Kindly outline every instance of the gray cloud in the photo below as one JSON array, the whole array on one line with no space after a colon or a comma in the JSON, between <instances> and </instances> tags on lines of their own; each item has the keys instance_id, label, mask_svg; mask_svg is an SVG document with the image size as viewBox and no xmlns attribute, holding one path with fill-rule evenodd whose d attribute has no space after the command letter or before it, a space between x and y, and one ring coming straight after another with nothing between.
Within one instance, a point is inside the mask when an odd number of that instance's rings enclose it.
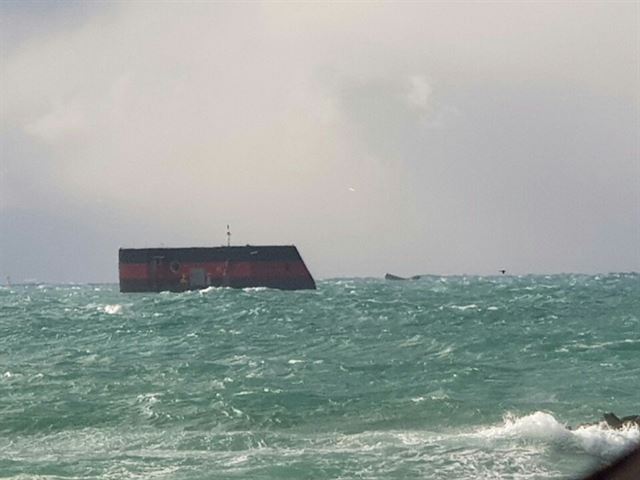
<instances>
[{"instance_id":1,"label":"gray cloud","mask_svg":"<svg viewBox=\"0 0 640 480\"><path fill-rule=\"evenodd\" d=\"M46 28L23 11L22 37L4 49L0 78L2 97L2 251L0 269L18 277L35 238L54 228L51 245L63 250L73 244L87 267L61 277L59 270L35 263L23 274L47 279L114 280L116 269L112 256L119 245L215 244L224 242L224 225L231 223L238 243L296 243L316 275L379 275L387 270L399 272L490 273L502 267L518 272L640 270L640 192L637 4L490 4L420 5L160 4L114 4ZM79 239L97 248L85 251L79 248Z\"/></svg>"}]
</instances>

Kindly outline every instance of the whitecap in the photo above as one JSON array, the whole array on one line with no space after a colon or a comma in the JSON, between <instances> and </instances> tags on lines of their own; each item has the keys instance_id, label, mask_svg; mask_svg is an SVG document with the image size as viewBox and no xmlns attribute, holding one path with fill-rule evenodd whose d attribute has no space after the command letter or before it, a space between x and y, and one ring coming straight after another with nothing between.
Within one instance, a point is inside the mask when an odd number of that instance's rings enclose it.
<instances>
[{"instance_id":1,"label":"whitecap","mask_svg":"<svg viewBox=\"0 0 640 480\"><path fill-rule=\"evenodd\" d=\"M113 304L111 305L106 305L103 307L103 311L109 315L120 314L122 313L122 305L118 304Z\"/></svg>"},{"instance_id":2,"label":"whitecap","mask_svg":"<svg viewBox=\"0 0 640 480\"><path fill-rule=\"evenodd\" d=\"M143 415L148 418L152 418L157 417L157 413L153 410L153 406L160 401L158 397L161 393L149 393L145 394L141 394L136 397L136 401L140 406L140 410Z\"/></svg>"},{"instance_id":3,"label":"whitecap","mask_svg":"<svg viewBox=\"0 0 640 480\"><path fill-rule=\"evenodd\" d=\"M430 393L429 399L434 400L438 400L438 401L450 399L449 395L443 389L439 389Z\"/></svg>"},{"instance_id":4,"label":"whitecap","mask_svg":"<svg viewBox=\"0 0 640 480\"><path fill-rule=\"evenodd\" d=\"M245 390L238 392L233 394L233 396L243 396L252 395L256 392L250 391L243 391Z\"/></svg>"},{"instance_id":5,"label":"whitecap","mask_svg":"<svg viewBox=\"0 0 640 480\"><path fill-rule=\"evenodd\" d=\"M236 465L244 463L248 461L249 459L249 455L245 454L241 454L231 458L231 459L226 462L225 462L227 466L232 465Z\"/></svg>"},{"instance_id":6,"label":"whitecap","mask_svg":"<svg viewBox=\"0 0 640 480\"><path fill-rule=\"evenodd\" d=\"M574 442L589 454L607 458L613 458L634 447L640 445L640 427L636 426L615 430L610 428L603 423L580 427L573 431Z\"/></svg>"},{"instance_id":7,"label":"whitecap","mask_svg":"<svg viewBox=\"0 0 640 480\"><path fill-rule=\"evenodd\" d=\"M458 310L463 311L470 309L475 309L479 307L475 304L469 304L467 305L460 305L462 306L456 305L451 305L450 308Z\"/></svg>"},{"instance_id":8,"label":"whitecap","mask_svg":"<svg viewBox=\"0 0 640 480\"><path fill-rule=\"evenodd\" d=\"M215 286L210 286L203 289L198 290L199 294L204 294L229 289L229 287Z\"/></svg>"},{"instance_id":9,"label":"whitecap","mask_svg":"<svg viewBox=\"0 0 640 480\"><path fill-rule=\"evenodd\" d=\"M398 347L403 348L415 346L420 344L423 343L423 339L421 335L417 334L407 339L400 343Z\"/></svg>"},{"instance_id":10,"label":"whitecap","mask_svg":"<svg viewBox=\"0 0 640 480\"><path fill-rule=\"evenodd\" d=\"M39 380L45 377L43 373L37 373L29 378L29 382Z\"/></svg>"},{"instance_id":11,"label":"whitecap","mask_svg":"<svg viewBox=\"0 0 640 480\"><path fill-rule=\"evenodd\" d=\"M560 422L550 413L538 411L531 414L520 417L509 414L505 416L502 425L485 428L474 433L478 436L494 440L505 439L519 439L525 441L537 441L569 444L577 447L591 455L607 458L613 458L640 444L640 427L634 427L618 430L612 429L604 422L597 424L579 427L574 430L569 429L566 425Z\"/></svg>"},{"instance_id":12,"label":"whitecap","mask_svg":"<svg viewBox=\"0 0 640 480\"><path fill-rule=\"evenodd\" d=\"M224 389L226 388L225 384L223 381L217 380L212 380L211 382L211 386L215 389L220 389L218 390Z\"/></svg>"},{"instance_id":13,"label":"whitecap","mask_svg":"<svg viewBox=\"0 0 640 480\"><path fill-rule=\"evenodd\" d=\"M554 416L545 412L538 411L522 417L518 417L510 413L505 414L502 425L494 426L479 430L477 435L493 439L504 438L511 438L516 437L529 440L560 440L570 438L571 434L567 427L556 420Z\"/></svg>"},{"instance_id":14,"label":"whitecap","mask_svg":"<svg viewBox=\"0 0 640 480\"><path fill-rule=\"evenodd\" d=\"M266 287L247 287L242 289L245 292L260 292L270 290Z\"/></svg>"}]
</instances>

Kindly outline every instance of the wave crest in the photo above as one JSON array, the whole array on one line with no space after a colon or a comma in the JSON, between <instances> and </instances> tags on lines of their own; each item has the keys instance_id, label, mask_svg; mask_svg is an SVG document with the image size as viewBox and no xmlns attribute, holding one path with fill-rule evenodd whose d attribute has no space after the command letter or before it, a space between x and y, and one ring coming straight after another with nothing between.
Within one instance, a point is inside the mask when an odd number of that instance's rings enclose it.
<instances>
[{"instance_id":1,"label":"wave crest","mask_svg":"<svg viewBox=\"0 0 640 480\"><path fill-rule=\"evenodd\" d=\"M597 424L581 426L575 429L571 429L565 424L559 421L551 414L546 412L537 411L530 414L519 417L510 413L506 414L502 424L482 429L476 432L476 435L493 440L510 439L519 439L526 442L532 442L559 443L578 448L591 455L606 458L613 458L640 444L640 428L636 426L618 430L610 428L604 421Z\"/></svg>"}]
</instances>

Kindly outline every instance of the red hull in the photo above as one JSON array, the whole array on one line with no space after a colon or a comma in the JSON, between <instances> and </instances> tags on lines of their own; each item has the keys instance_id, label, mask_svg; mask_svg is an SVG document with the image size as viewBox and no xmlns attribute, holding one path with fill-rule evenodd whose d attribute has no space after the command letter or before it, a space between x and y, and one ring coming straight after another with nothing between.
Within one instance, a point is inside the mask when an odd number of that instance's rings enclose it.
<instances>
[{"instance_id":1,"label":"red hull","mask_svg":"<svg viewBox=\"0 0 640 480\"><path fill-rule=\"evenodd\" d=\"M239 288L262 286L283 289L315 289L315 283L295 246L247 246L241 247L188 248L137 249L121 249L119 263L120 290L124 292L159 291L167 290L176 291L204 288L211 286L225 286Z\"/></svg>"}]
</instances>

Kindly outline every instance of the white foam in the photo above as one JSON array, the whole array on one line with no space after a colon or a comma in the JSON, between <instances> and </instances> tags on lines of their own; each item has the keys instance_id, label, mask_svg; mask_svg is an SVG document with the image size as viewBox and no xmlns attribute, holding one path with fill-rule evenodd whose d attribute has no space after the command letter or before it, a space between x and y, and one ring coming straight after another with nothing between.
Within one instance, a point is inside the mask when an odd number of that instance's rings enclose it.
<instances>
[{"instance_id":1,"label":"white foam","mask_svg":"<svg viewBox=\"0 0 640 480\"><path fill-rule=\"evenodd\" d=\"M517 417L509 413L504 417L502 425L494 426L478 431L478 435L492 439L507 438L521 438L527 440L561 440L570 438L571 433L564 425L559 422L549 413L539 411L523 417Z\"/></svg>"},{"instance_id":2,"label":"white foam","mask_svg":"<svg viewBox=\"0 0 640 480\"><path fill-rule=\"evenodd\" d=\"M603 342L591 344L581 343L574 343L569 346L580 350L594 350L605 349L609 347L618 347L622 345L626 345L640 343L640 340L636 339L621 339L623 340Z\"/></svg>"},{"instance_id":3,"label":"white foam","mask_svg":"<svg viewBox=\"0 0 640 480\"><path fill-rule=\"evenodd\" d=\"M212 380L211 382L211 386L215 389L221 390L226 388L225 384L223 381L217 380Z\"/></svg>"},{"instance_id":4,"label":"white foam","mask_svg":"<svg viewBox=\"0 0 640 480\"><path fill-rule=\"evenodd\" d=\"M123 313L122 312L122 305L118 304L115 304L111 305L105 305L103 308L104 312L110 315L119 314Z\"/></svg>"},{"instance_id":5,"label":"white foam","mask_svg":"<svg viewBox=\"0 0 640 480\"><path fill-rule=\"evenodd\" d=\"M29 378L29 382L34 381L44 378L44 374L42 373L38 373Z\"/></svg>"},{"instance_id":6,"label":"white foam","mask_svg":"<svg viewBox=\"0 0 640 480\"><path fill-rule=\"evenodd\" d=\"M463 311L471 309L475 309L479 307L475 304L469 304L467 305L460 305L462 306L456 305L451 305L450 308L458 310Z\"/></svg>"},{"instance_id":7,"label":"white foam","mask_svg":"<svg viewBox=\"0 0 640 480\"><path fill-rule=\"evenodd\" d=\"M226 462L227 465L235 465L242 464L248 461L249 459L249 455L247 454L239 454Z\"/></svg>"},{"instance_id":8,"label":"white foam","mask_svg":"<svg viewBox=\"0 0 640 480\"><path fill-rule=\"evenodd\" d=\"M399 344L399 347L402 348L410 347L414 346L419 345L424 342L422 335L417 334L405 340Z\"/></svg>"},{"instance_id":9,"label":"white foam","mask_svg":"<svg viewBox=\"0 0 640 480\"><path fill-rule=\"evenodd\" d=\"M578 427L573 433L574 440L583 450L592 455L610 458L617 456L626 451L640 444L640 427L636 426L615 430L608 427L603 424Z\"/></svg>"},{"instance_id":10,"label":"white foam","mask_svg":"<svg viewBox=\"0 0 640 480\"><path fill-rule=\"evenodd\" d=\"M436 401L443 400L447 400L450 398L446 391L442 389L437 389L429 394L429 398Z\"/></svg>"},{"instance_id":11,"label":"white foam","mask_svg":"<svg viewBox=\"0 0 640 480\"><path fill-rule=\"evenodd\" d=\"M535 441L555 443L563 443L575 446L591 455L608 458L615 457L640 444L640 428L636 426L618 430L612 429L604 422L598 424L579 427L575 430L571 430L549 413L539 411L522 417L507 414L503 420L503 424L482 429L475 433L479 436L494 440L505 439L519 439L525 441Z\"/></svg>"},{"instance_id":12,"label":"white foam","mask_svg":"<svg viewBox=\"0 0 640 480\"><path fill-rule=\"evenodd\" d=\"M270 290L266 287L247 287L242 289L245 292L260 292Z\"/></svg>"},{"instance_id":13,"label":"white foam","mask_svg":"<svg viewBox=\"0 0 640 480\"><path fill-rule=\"evenodd\" d=\"M209 287L202 289L198 290L199 293L202 294L214 292L224 290L229 288L227 287L221 287L209 286Z\"/></svg>"},{"instance_id":14,"label":"white foam","mask_svg":"<svg viewBox=\"0 0 640 480\"><path fill-rule=\"evenodd\" d=\"M136 403L140 405L140 410L143 415L148 418L154 418L159 415L154 411L153 406L160 401L158 397L161 393L148 393L146 394L141 394L136 397Z\"/></svg>"}]
</instances>

